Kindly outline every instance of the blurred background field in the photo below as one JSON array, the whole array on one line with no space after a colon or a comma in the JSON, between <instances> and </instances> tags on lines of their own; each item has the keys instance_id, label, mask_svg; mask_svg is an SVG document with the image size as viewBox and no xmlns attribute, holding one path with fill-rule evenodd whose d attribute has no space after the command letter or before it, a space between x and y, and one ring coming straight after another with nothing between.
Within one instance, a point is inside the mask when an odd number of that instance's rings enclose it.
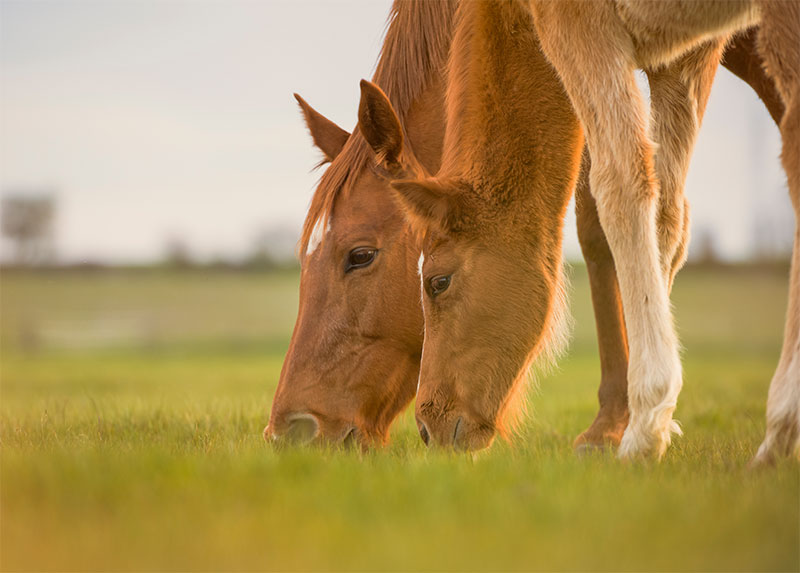
<instances>
[{"instance_id":1,"label":"blurred background field","mask_svg":"<svg viewBox=\"0 0 800 573\"><path fill-rule=\"evenodd\" d=\"M599 368L586 273L581 265L572 268L572 308L576 324L569 356L532 391L529 417L514 447L501 443L476 459L428 452L417 435L411 411L406 411L393 429L391 445L372 453L310 450L276 451L261 438L296 312L299 275L296 270L262 271L143 269L4 271L0 275L0 454L0 566L4 570L270 569L275 570L798 570L800 566L800 476L796 463L784 462L770 472L749 472L744 468L763 434L766 390L779 354L787 291L787 266L688 267L679 275L673 297L684 350L685 384L677 414L685 429L661 464L620 464L608 455L576 459L569 444L594 416Z\"/></svg>"}]
</instances>

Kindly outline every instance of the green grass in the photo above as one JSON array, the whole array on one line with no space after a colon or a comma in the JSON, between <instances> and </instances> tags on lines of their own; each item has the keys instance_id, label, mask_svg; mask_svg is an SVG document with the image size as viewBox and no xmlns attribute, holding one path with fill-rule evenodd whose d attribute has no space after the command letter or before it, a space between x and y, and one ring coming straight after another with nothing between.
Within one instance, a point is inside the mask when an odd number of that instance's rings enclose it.
<instances>
[{"instance_id":1,"label":"green grass","mask_svg":"<svg viewBox=\"0 0 800 573\"><path fill-rule=\"evenodd\" d=\"M224 273L5 273L0 279L0 385L0 540L0 566L4 570L270 569L275 570L800 570L800 472L795 462L785 461L771 471L748 472L744 466L762 438L766 390L779 353L787 287L785 270L685 270L678 278L673 298L684 345L685 385L677 414L687 435L677 439L662 463L623 464L606 454L577 460L570 450L571 441L594 417L599 369L585 270L573 270L573 311L576 328L571 354L532 394L529 418L514 446L502 444L475 458L426 451L418 437L408 410L393 428L391 446L368 454L307 449L275 451L261 439L296 307L297 276Z\"/></svg>"}]
</instances>

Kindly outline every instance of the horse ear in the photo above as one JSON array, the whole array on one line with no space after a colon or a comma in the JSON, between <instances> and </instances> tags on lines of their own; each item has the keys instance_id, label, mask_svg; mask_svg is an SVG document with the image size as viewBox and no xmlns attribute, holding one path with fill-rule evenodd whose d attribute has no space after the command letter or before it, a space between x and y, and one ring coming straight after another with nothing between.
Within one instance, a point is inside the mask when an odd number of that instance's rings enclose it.
<instances>
[{"instance_id":1,"label":"horse ear","mask_svg":"<svg viewBox=\"0 0 800 573\"><path fill-rule=\"evenodd\" d=\"M377 85L362 79L360 83L361 95L358 112L359 128L366 141L370 144L377 157L377 162L384 167L389 167L398 164L403 145L403 135L400 122L387 96Z\"/></svg>"},{"instance_id":2,"label":"horse ear","mask_svg":"<svg viewBox=\"0 0 800 573\"><path fill-rule=\"evenodd\" d=\"M326 161L332 161L339 154L350 134L331 121L320 114L309 105L302 97L295 93L294 96L298 103L304 116L306 124L310 132L315 145L318 148L325 154Z\"/></svg>"},{"instance_id":3,"label":"horse ear","mask_svg":"<svg viewBox=\"0 0 800 573\"><path fill-rule=\"evenodd\" d=\"M465 208L463 200L456 187L433 179L421 180L397 180L390 183L396 199L399 203L411 225L419 230L434 228L446 234L460 229L465 219Z\"/></svg>"}]
</instances>

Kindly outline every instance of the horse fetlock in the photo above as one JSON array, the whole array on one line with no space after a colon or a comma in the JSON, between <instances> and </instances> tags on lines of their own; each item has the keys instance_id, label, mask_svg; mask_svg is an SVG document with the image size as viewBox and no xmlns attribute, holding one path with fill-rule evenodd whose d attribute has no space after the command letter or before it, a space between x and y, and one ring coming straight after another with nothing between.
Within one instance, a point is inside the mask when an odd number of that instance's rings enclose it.
<instances>
[{"instance_id":1,"label":"horse fetlock","mask_svg":"<svg viewBox=\"0 0 800 573\"><path fill-rule=\"evenodd\" d=\"M573 447L578 454L587 449L603 449L607 447L618 447L628 423L628 412L627 403L622 407L615 408L602 406L591 426L579 435L573 443Z\"/></svg>"},{"instance_id":2,"label":"horse fetlock","mask_svg":"<svg viewBox=\"0 0 800 573\"><path fill-rule=\"evenodd\" d=\"M777 458L792 455L800 458L800 340L794 345L788 345L784 348L778 368L770 386L767 407L767 425L765 438L751 464L752 465L765 465L773 463Z\"/></svg>"},{"instance_id":3,"label":"horse fetlock","mask_svg":"<svg viewBox=\"0 0 800 573\"><path fill-rule=\"evenodd\" d=\"M764 439L752 461L750 466L772 465L777 458L794 455L800 461L800 422L797 411L785 411L786 416L778 417L773 414L768 417L767 431Z\"/></svg>"},{"instance_id":4,"label":"horse fetlock","mask_svg":"<svg viewBox=\"0 0 800 573\"><path fill-rule=\"evenodd\" d=\"M663 455L671 440L671 433L681 434L681 429L671 417L676 407L678 395L682 386L682 377L679 359L677 355L659 364L654 361L631 361L629 373L629 404L631 415L630 421L621 441L619 452L620 457L652 456L658 459Z\"/></svg>"},{"instance_id":5,"label":"horse fetlock","mask_svg":"<svg viewBox=\"0 0 800 573\"><path fill-rule=\"evenodd\" d=\"M631 422L628 426L623 435L617 455L621 459L647 458L651 457L660 458L666 448L666 444L662 443L661 436L653 435L649 430L641 424Z\"/></svg>"},{"instance_id":6,"label":"horse fetlock","mask_svg":"<svg viewBox=\"0 0 800 573\"><path fill-rule=\"evenodd\" d=\"M796 426L793 428L785 428L784 431L771 431L769 427L764 440L759 447L756 454L747 466L751 469L775 465L778 459L787 456L792 456L800 463L800 434Z\"/></svg>"},{"instance_id":7,"label":"horse fetlock","mask_svg":"<svg viewBox=\"0 0 800 573\"><path fill-rule=\"evenodd\" d=\"M671 442L671 433L681 434L680 428L676 421L671 418L675 407L665 409L657 414L646 416L643 420L638 417L636 422L631 421L623 435L618 452L618 457L622 459L643 458L653 458L660 461Z\"/></svg>"},{"instance_id":8,"label":"horse fetlock","mask_svg":"<svg viewBox=\"0 0 800 573\"><path fill-rule=\"evenodd\" d=\"M661 353L632 353L628 373L629 384L628 393L631 412L653 412L669 405L674 405L682 387L682 369L677 349L677 343L670 348Z\"/></svg>"}]
</instances>

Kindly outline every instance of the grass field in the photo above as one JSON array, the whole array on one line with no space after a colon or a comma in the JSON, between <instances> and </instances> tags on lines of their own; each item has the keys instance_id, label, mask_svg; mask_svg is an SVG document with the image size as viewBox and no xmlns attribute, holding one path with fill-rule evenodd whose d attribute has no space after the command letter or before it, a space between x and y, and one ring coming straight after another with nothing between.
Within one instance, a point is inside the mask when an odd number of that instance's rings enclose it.
<instances>
[{"instance_id":1,"label":"grass field","mask_svg":"<svg viewBox=\"0 0 800 573\"><path fill-rule=\"evenodd\" d=\"M607 454L577 460L570 450L571 441L594 417L599 367L585 269L573 269L573 310L576 326L570 354L533 392L529 420L514 447L502 444L475 458L426 451L407 410L393 429L391 446L368 454L307 449L276 452L260 438L291 331L297 298L297 275L134 271L26 274L6 272L0 279L0 441L0 567L4 570L480 570L800 570L800 469L789 460L770 471L749 472L744 468L763 435L765 393L779 353L787 288L787 269L686 269L678 278L673 297L684 346L685 384L677 414L687 435L677 439L662 463L621 464Z\"/></svg>"}]
</instances>

